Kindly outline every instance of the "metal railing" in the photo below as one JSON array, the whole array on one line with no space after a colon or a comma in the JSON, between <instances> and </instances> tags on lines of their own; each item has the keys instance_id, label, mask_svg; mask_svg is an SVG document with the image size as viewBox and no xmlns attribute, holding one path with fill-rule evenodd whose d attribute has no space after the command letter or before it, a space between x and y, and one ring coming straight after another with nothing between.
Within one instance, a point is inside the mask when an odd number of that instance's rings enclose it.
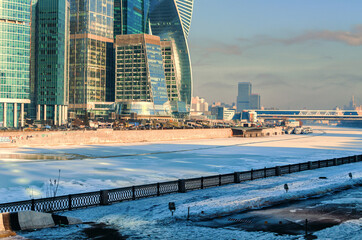
<instances>
[{"instance_id":1,"label":"metal railing","mask_svg":"<svg viewBox=\"0 0 362 240\"><path fill-rule=\"evenodd\" d=\"M34 199L23 201L0 204L0 213L5 212L13 212L30 210L44 212L51 212L64 211L101 205L106 205L117 202L128 201L144 198L159 196L174 193L184 193L189 191L243 182L257 179L283 175L292 173L320 168L335 166L362 161L362 154L353 156L324 160L307 162L273 167L233 173L187 179L181 179L173 181L128 187L84 193L67 195L48 198Z\"/></svg>"}]
</instances>

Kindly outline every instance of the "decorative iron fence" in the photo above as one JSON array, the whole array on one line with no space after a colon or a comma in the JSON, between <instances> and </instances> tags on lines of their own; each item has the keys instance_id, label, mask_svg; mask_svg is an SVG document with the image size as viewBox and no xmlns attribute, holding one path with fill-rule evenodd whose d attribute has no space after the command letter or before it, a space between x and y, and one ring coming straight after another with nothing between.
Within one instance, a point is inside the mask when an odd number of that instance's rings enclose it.
<instances>
[{"instance_id":1,"label":"decorative iron fence","mask_svg":"<svg viewBox=\"0 0 362 240\"><path fill-rule=\"evenodd\" d=\"M100 205L106 205L117 202L128 201L144 198L159 196L172 193L184 193L188 191L244 182L257 179L283 175L292 173L320 168L335 166L362 161L362 155L351 156L325 160L286 165L240 172L188 179L181 179L176 181L172 181L136 186L76 194L46 198L0 204L0 213L5 212L13 212L30 210L44 212L51 212L64 211Z\"/></svg>"}]
</instances>

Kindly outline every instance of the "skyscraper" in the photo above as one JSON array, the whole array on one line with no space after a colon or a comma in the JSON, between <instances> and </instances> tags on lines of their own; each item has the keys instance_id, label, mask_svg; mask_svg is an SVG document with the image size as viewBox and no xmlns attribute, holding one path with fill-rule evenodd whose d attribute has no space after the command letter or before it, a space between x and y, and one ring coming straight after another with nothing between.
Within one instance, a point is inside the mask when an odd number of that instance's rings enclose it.
<instances>
[{"instance_id":1,"label":"skyscraper","mask_svg":"<svg viewBox=\"0 0 362 240\"><path fill-rule=\"evenodd\" d=\"M250 109L250 98L252 90L252 86L250 82L240 82L238 83L238 87L237 106L237 112L241 112L241 111L246 109Z\"/></svg>"},{"instance_id":2,"label":"skyscraper","mask_svg":"<svg viewBox=\"0 0 362 240\"><path fill-rule=\"evenodd\" d=\"M37 120L52 120L54 124L65 124L68 114L69 90L69 6L69 0L39 0L32 2L32 19L33 23L32 30L32 47L31 86L33 110Z\"/></svg>"},{"instance_id":3,"label":"skyscraper","mask_svg":"<svg viewBox=\"0 0 362 240\"><path fill-rule=\"evenodd\" d=\"M112 77L112 74L106 74L112 71L112 66L108 65L112 62L107 60L107 55L112 51L114 38L113 33L114 0L71 0L70 17L70 82L69 105L69 110L73 112L72 117L79 116L83 116L94 103L101 103L106 101L106 93L107 77Z\"/></svg>"},{"instance_id":4,"label":"skyscraper","mask_svg":"<svg viewBox=\"0 0 362 240\"><path fill-rule=\"evenodd\" d=\"M188 112L190 108L192 92L192 79L191 64L187 40L192 16L193 6L193 0L150 0L150 15L151 31L153 35L160 36L161 40L165 40L173 42L175 47L175 53L174 57L175 61L175 67L177 75L180 79L179 97L180 101L171 103L173 107L173 112Z\"/></svg>"},{"instance_id":5,"label":"skyscraper","mask_svg":"<svg viewBox=\"0 0 362 240\"><path fill-rule=\"evenodd\" d=\"M149 33L149 4L150 4L149 0L114 0L114 36L120 35L131 34L138 34Z\"/></svg>"},{"instance_id":6,"label":"skyscraper","mask_svg":"<svg viewBox=\"0 0 362 240\"><path fill-rule=\"evenodd\" d=\"M20 126L24 126L24 104L30 103L29 94L30 66L30 50L31 0L2 0L0 3L0 126L7 127L18 127L20 117Z\"/></svg>"},{"instance_id":7,"label":"skyscraper","mask_svg":"<svg viewBox=\"0 0 362 240\"><path fill-rule=\"evenodd\" d=\"M136 113L143 116L166 116L170 115L170 104L168 98L162 57L161 42L159 37L145 34L134 34L130 35L118 35L115 42L116 54L116 93L117 115L128 115L132 113Z\"/></svg>"},{"instance_id":8,"label":"skyscraper","mask_svg":"<svg viewBox=\"0 0 362 240\"><path fill-rule=\"evenodd\" d=\"M180 80L177 74L175 60L174 58L175 54L175 48L174 44L170 41L161 41L162 54L163 60L163 65L165 73L165 77L167 89L168 97L171 103L172 102L176 102L180 101Z\"/></svg>"},{"instance_id":9,"label":"skyscraper","mask_svg":"<svg viewBox=\"0 0 362 240\"><path fill-rule=\"evenodd\" d=\"M258 94L251 94L250 97L250 103L249 108L252 109L257 110L261 108L260 103L260 95Z\"/></svg>"},{"instance_id":10,"label":"skyscraper","mask_svg":"<svg viewBox=\"0 0 362 240\"><path fill-rule=\"evenodd\" d=\"M149 34L149 0L114 0L114 38L115 40L117 35L136 34ZM115 100L115 78L114 71L115 73L114 64L115 61L114 56L114 51L113 47L108 49L107 56L107 66L109 70L107 73L107 93L106 100L110 102Z\"/></svg>"}]
</instances>

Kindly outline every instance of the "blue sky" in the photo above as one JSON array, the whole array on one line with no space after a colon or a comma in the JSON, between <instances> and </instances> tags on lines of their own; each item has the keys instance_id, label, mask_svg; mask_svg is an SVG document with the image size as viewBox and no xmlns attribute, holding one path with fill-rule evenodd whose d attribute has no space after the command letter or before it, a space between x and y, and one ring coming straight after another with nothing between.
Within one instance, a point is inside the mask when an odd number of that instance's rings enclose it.
<instances>
[{"instance_id":1,"label":"blue sky","mask_svg":"<svg viewBox=\"0 0 362 240\"><path fill-rule=\"evenodd\" d=\"M253 92L262 94L262 105L266 107L278 107L282 109L302 108L317 109L330 109L348 103L353 94L362 105L362 1L358 0L210 0L195 0L193 16L189 40L193 69L194 95L205 97L209 102L220 101L229 103L235 102L237 91L237 83L241 81L250 81L253 85Z\"/></svg>"}]
</instances>

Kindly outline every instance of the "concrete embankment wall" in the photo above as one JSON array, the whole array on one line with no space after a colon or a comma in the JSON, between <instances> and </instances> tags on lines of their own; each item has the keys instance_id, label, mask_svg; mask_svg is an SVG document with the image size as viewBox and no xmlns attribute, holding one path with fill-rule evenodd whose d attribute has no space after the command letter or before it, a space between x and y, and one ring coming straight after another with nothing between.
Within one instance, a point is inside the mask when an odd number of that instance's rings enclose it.
<instances>
[{"instance_id":1,"label":"concrete embankment wall","mask_svg":"<svg viewBox=\"0 0 362 240\"><path fill-rule=\"evenodd\" d=\"M223 138L227 138L232 136L232 132L231 129L186 129L164 130L139 130L119 131L115 131L111 129L100 129L96 131L58 131L20 132L0 132L0 147L42 146L62 145L67 144L71 145L94 144L121 143L150 142L180 140L202 139Z\"/></svg>"}]
</instances>

